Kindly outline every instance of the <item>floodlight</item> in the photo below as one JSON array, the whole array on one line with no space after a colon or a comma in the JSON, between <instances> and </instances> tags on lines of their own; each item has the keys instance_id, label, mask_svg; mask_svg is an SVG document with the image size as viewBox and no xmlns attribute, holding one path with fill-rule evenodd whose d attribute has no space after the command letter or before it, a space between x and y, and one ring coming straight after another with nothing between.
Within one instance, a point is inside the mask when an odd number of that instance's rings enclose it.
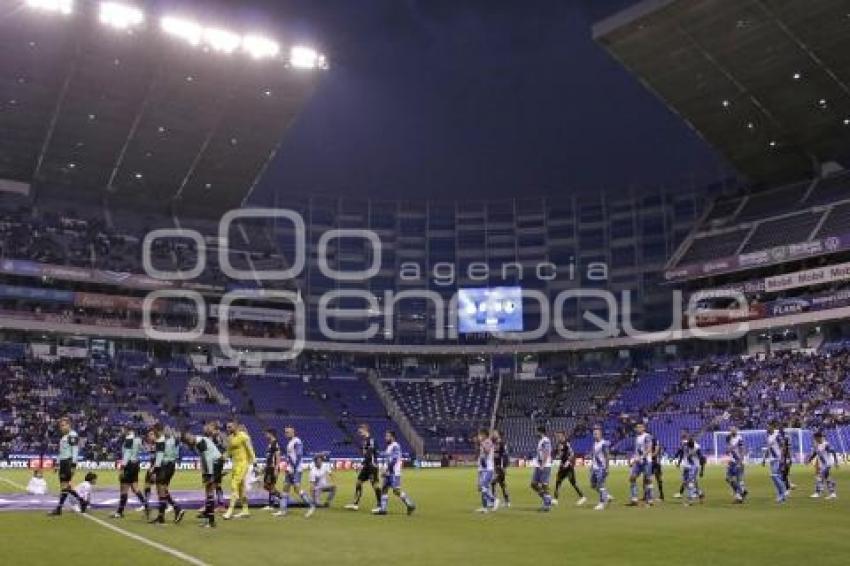
<instances>
[{"instance_id":1,"label":"floodlight","mask_svg":"<svg viewBox=\"0 0 850 566\"><path fill-rule=\"evenodd\" d=\"M101 2L99 10L99 18L101 23L113 27L117 29L124 30L141 25L144 21L144 13L139 9L132 6L111 2Z\"/></svg>"},{"instance_id":2,"label":"floodlight","mask_svg":"<svg viewBox=\"0 0 850 566\"><path fill-rule=\"evenodd\" d=\"M73 13L74 4L73 0L27 0L27 4L30 8L59 13L66 15Z\"/></svg>"},{"instance_id":3,"label":"floodlight","mask_svg":"<svg viewBox=\"0 0 850 566\"><path fill-rule=\"evenodd\" d=\"M280 45L274 41L264 37L256 35L247 35L243 38L242 45L242 49L255 59L272 58L278 56L280 52Z\"/></svg>"},{"instance_id":4,"label":"floodlight","mask_svg":"<svg viewBox=\"0 0 850 566\"><path fill-rule=\"evenodd\" d=\"M295 46L290 51L289 63L293 68L307 69L324 68L326 64L324 56L320 54L313 48L302 46Z\"/></svg>"},{"instance_id":5,"label":"floodlight","mask_svg":"<svg viewBox=\"0 0 850 566\"><path fill-rule=\"evenodd\" d=\"M213 50L228 54L233 52L242 44L242 39L239 35L223 29L215 28L205 28L203 34L204 42Z\"/></svg>"},{"instance_id":6,"label":"floodlight","mask_svg":"<svg viewBox=\"0 0 850 566\"><path fill-rule=\"evenodd\" d=\"M161 28L166 33L181 39L193 46L197 46L201 43L203 35L203 28L196 22L179 18L171 17L163 17L161 20Z\"/></svg>"}]
</instances>

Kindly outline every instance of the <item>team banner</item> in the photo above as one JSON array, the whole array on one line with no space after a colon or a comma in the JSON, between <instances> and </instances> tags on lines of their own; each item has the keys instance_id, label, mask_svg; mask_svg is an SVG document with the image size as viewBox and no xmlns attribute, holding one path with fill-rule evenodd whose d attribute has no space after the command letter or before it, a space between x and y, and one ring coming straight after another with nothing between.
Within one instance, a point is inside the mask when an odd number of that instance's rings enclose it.
<instances>
[{"instance_id":1,"label":"team banner","mask_svg":"<svg viewBox=\"0 0 850 566\"><path fill-rule=\"evenodd\" d=\"M228 309L229 319L246 321L276 323L290 323L293 319L293 311L256 307L231 305ZM219 318L220 308L218 304L209 304L209 315L213 318Z\"/></svg>"},{"instance_id":2,"label":"team banner","mask_svg":"<svg viewBox=\"0 0 850 566\"><path fill-rule=\"evenodd\" d=\"M843 251L850 250L850 233L839 236L832 236L801 243L780 246L768 249L716 259L710 261L685 265L665 271L665 280L669 282L677 282L757 267L761 267Z\"/></svg>"},{"instance_id":3,"label":"team banner","mask_svg":"<svg viewBox=\"0 0 850 566\"><path fill-rule=\"evenodd\" d=\"M80 292L75 294L74 299L74 304L78 307L112 311L129 311L140 312L143 310L144 298L93 293ZM153 312L161 312L162 308L162 301L155 301L151 303L150 308Z\"/></svg>"},{"instance_id":4,"label":"team banner","mask_svg":"<svg viewBox=\"0 0 850 566\"><path fill-rule=\"evenodd\" d=\"M780 299L766 304L767 312L767 316L772 317L782 316L807 312L825 310L850 306L850 290L844 290L812 296L787 299Z\"/></svg>"},{"instance_id":5,"label":"team banner","mask_svg":"<svg viewBox=\"0 0 850 566\"><path fill-rule=\"evenodd\" d=\"M764 287L766 292L777 292L797 288L831 283L850 279L850 262L844 263L785 274L766 278Z\"/></svg>"},{"instance_id":6,"label":"team banner","mask_svg":"<svg viewBox=\"0 0 850 566\"><path fill-rule=\"evenodd\" d=\"M814 295L792 298L779 299L772 301L751 305L744 313L722 309L707 309L703 312L696 313L695 322L699 327L711 326L744 320L753 320L799 314L808 312L828 310L850 306L850 290L842 290Z\"/></svg>"}]
</instances>

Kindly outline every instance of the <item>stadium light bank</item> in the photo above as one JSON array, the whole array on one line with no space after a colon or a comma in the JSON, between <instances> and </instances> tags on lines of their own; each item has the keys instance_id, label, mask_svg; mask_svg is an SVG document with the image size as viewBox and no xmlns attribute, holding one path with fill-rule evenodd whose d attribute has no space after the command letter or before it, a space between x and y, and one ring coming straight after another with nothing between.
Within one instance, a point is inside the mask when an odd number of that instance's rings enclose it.
<instances>
[{"instance_id":1,"label":"stadium light bank","mask_svg":"<svg viewBox=\"0 0 850 566\"><path fill-rule=\"evenodd\" d=\"M276 40L251 32L242 34L230 29L204 24L190 17L171 15L164 15L159 20L159 31L170 38L184 42L187 46L225 55L241 53L255 60L280 61L289 68L306 70L325 69L329 67L327 57L314 47L303 45L292 45L286 52ZM147 28L148 18L142 9L131 4L108 1L98 2L97 13L98 21L103 25L117 30L131 33ZM76 0L26 0L26 6L34 11L70 16L76 14Z\"/></svg>"}]
</instances>

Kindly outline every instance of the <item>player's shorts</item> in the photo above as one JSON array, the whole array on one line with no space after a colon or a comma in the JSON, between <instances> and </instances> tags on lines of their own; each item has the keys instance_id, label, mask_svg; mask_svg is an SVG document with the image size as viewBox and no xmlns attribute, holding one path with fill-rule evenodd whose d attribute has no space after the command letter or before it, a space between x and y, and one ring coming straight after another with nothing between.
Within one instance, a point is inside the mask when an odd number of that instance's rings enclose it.
<instances>
[{"instance_id":1,"label":"player's shorts","mask_svg":"<svg viewBox=\"0 0 850 566\"><path fill-rule=\"evenodd\" d=\"M506 483L506 469L502 467L496 467L494 473L494 477L493 481L502 484Z\"/></svg>"},{"instance_id":2,"label":"player's shorts","mask_svg":"<svg viewBox=\"0 0 850 566\"><path fill-rule=\"evenodd\" d=\"M743 465L735 462L730 461L727 466L726 475L727 479L734 479L738 480L743 477L744 473L744 469Z\"/></svg>"},{"instance_id":3,"label":"player's shorts","mask_svg":"<svg viewBox=\"0 0 850 566\"><path fill-rule=\"evenodd\" d=\"M651 474L657 477L661 477L663 473L663 469L660 463L661 462L652 462L651 467Z\"/></svg>"},{"instance_id":4,"label":"player's shorts","mask_svg":"<svg viewBox=\"0 0 850 566\"><path fill-rule=\"evenodd\" d=\"M608 469L598 468L592 468L590 472L590 484L593 489L598 489L604 487L607 480L608 473Z\"/></svg>"},{"instance_id":5,"label":"player's shorts","mask_svg":"<svg viewBox=\"0 0 850 566\"><path fill-rule=\"evenodd\" d=\"M825 481L829 479L831 472L831 466L823 466L819 468L817 473L819 478L823 481Z\"/></svg>"},{"instance_id":6,"label":"player's shorts","mask_svg":"<svg viewBox=\"0 0 850 566\"><path fill-rule=\"evenodd\" d=\"M551 472L551 467L538 467L534 469L532 480L532 483L541 484L548 484L550 480Z\"/></svg>"},{"instance_id":7,"label":"player's shorts","mask_svg":"<svg viewBox=\"0 0 850 566\"><path fill-rule=\"evenodd\" d=\"M571 465L562 465L558 467L557 478L558 481L562 481L566 478L572 473L574 478L574 467Z\"/></svg>"},{"instance_id":8,"label":"player's shorts","mask_svg":"<svg viewBox=\"0 0 850 566\"><path fill-rule=\"evenodd\" d=\"M401 486L401 475L385 475L383 481L383 489L399 489Z\"/></svg>"},{"instance_id":9,"label":"player's shorts","mask_svg":"<svg viewBox=\"0 0 850 566\"><path fill-rule=\"evenodd\" d=\"M206 458L201 458L201 477L205 483L215 482L215 470L216 462L213 461Z\"/></svg>"},{"instance_id":10,"label":"player's shorts","mask_svg":"<svg viewBox=\"0 0 850 566\"><path fill-rule=\"evenodd\" d=\"M478 484L479 488L485 489L489 489L493 479L494 474L494 470L478 470Z\"/></svg>"},{"instance_id":11,"label":"player's shorts","mask_svg":"<svg viewBox=\"0 0 850 566\"><path fill-rule=\"evenodd\" d=\"M779 460L772 460L770 463L771 475L781 475L782 471L783 463Z\"/></svg>"},{"instance_id":12,"label":"player's shorts","mask_svg":"<svg viewBox=\"0 0 850 566\"><path fill-rule=\"evenodd\" d=\"M74 467L71 459L66 459L64 460L60 460L59 465L59 481L64 483L65 482L69 482L72 480L74 473Z\"/></svg>"},{"instance_id":13,"label":"player's shorts","mask_svg":"<svg viewBox=\"0 0 850 566\"><path fill-rule=\"evenodd\" d=\"M122 485L134 484L138 482L140 467L139 462L131 462L126 463L122 469L119 480Z\"/></svg>"},{"instance_id":14,"label":"player's shorts","mask_svg":"<svg viewBox=\"0 0 850 566\"><path fill-rule=\"evenodd\" d=\"M278 477L277 471L274 467L270 466L266 466L264 470L263 479L264 485L276 485Z\"/></svg>"},{"instance_id":15,"label":"player's shorts","mask_svg":"<svg viewBox=\"0 0 850 566\"><path fill-rule=\"evenodd\" d=\"M156 486L169 486L175 472L175 462L164 462L159 468L156 473Z\"/></svg>"},{"instance_id":16,"label":"player's shorts","mask_svg":"<svg viewBox=\"0 0 850 566\"><path fill-rule=\"evenodd\" d=\"M225 461L224 459L218 459L213 462L212 467L212 479L214 483L218 484L222 483Z\"/></svg>"},{"instance_id":17,"label":"player's shorts","mask_svg":"<svg viewBox=\"0 0 850 566\"><path fill-rule=\"evenodd\" d=\"M371 483L377 483L379 478L379 471L377 467L373 466L365 466L360 469L356 480L362 483L368 482Z\"/></svg>"},{"instance_id":18,"label":"player's shorts","mask_svg":"<svg viewBox=\"0 0 850 566\"><path fill-rule=\"evenodd\" d=\"M302 479L302 474L301 470L296 471L294 472L287 470L284 476L284 484L285 484L297 487L300 486Z\"/></svg>"},{"instance_id":19,"label":"player's shorts","mask_svg":"<svg viewBox=\"0 0 850 566\"><path fill-rule=\"evenodd\" d=\"M696 482L698 470L699 469L695 467L686 466L682 468L682 482L687 483Z\"/></svg>"},{"instance_id":20,"label":"player's shorts","mask_svg":"<svg viewBox=\"0 0 850 566\"><path fill-rule=\"evenodd\" d=\"M652 464L649 462L642 462L638 461L632 465L630 475L634 478L641 476L648 477L652 475Z\"/></svg>"}]
</instances>

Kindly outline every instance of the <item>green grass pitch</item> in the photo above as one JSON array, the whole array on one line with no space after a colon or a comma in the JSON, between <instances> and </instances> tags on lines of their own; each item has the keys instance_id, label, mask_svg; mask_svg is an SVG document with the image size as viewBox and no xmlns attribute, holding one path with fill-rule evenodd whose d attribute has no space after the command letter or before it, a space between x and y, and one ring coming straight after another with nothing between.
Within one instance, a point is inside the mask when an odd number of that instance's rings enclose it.
<instances>
[{"instance_id":1,"label":"green grass pitch","mask_svg":"<svg viewBox=\"0 0 850 566\"><path fill-rule=\"evenodd\" d=\"M389 517L372 517L369 512L375 498L367 492L359 513L342 509L353 491L354 473L341 471L336 477L340 490L333 509L321 509L310 519L304 519L299 510L282 519L274 519L265 511L255 510L251 519L223 522L214 530L196 528L193 512L182 525L152 526L145 524L140 513L129 512L119 527L213 565L302 563L339 565L379 563L419 566L444 564L497 565L613 564L642 565L675 564L700 565L850 565L850 491L845 499L841 488L850 489L850 473L838 470L839 500L809 500L813 485L812 468L795 467L792 476L798 487L787 506L775 505L766 469L750 465L747 478L752 498L745 506L732 506L721 467L709 467L703 482L708 498L705 504L687 508L670 497L679 488L678 473L673 467L666 470L667 502L653 508L624 508L627 497L626 469L613 469L608 485L617 500L604 512L592 511L595 496L586 486L586 470L580 470L580 485L587 490L589 505L577 509L568 483L562 490L560 505L549 514L537 513L538 501L527 486L531 470L509 469L513 508L478 516L474 469L405 471L404 485L419 507L412 517L405 516L399 502L393 499ZM187 563L70 512L59 518L50 518L41 512L0 512L0 544L4 564L121 565L165 565ZM195 487L199 477L194 473L180 473L174 482L177 488ZM0 478L26 484L28 472L4 471ZM115 484L115 472L102 472L99 485ZM7 482L0 482L0 493L16 490ZM106 511L96 511L95 516L109 521ZM49 474L50 487L55 490L55 475Z\"/></svg>"}]
</instances>

